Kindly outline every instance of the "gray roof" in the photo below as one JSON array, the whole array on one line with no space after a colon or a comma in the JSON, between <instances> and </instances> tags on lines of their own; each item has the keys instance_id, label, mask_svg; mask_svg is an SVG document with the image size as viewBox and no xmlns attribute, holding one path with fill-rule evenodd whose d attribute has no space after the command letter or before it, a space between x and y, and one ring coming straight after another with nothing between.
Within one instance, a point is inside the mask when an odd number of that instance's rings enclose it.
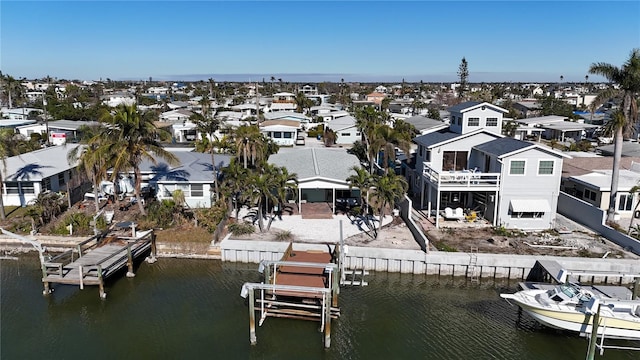
<instances>
[{"instance_id":1,"label":"gray roof","mask_svg":"<svg viewBox=\"0 0 640 360\"><path fill-rule=\"evenodd\" d=\"M59 120L55 121L50 121L48 125L50 129L58 129L74 131L78 129L83 126L97 126L101 124L99 122L91 121L85 121L63 120Z\"/></svg>"},{"instance_id":2,"label":"gray roof","mask_svg":"<svg viewBox=\"0 0 640 360\"><path fill-rule=\"evenodd\" d=\"M3 177L8 181L39 181L67 170L74 168L76 164L69 164L67 160L67 156L69 152L79 146L75 143L44 148L17 156L10 157L6 159L6 172Z\"/></svg>"},{"instance_id":3,"label":"gray roof","mask_svg":"<svg viewBox=\"0 0 640 360\"><path fill-rule=\"evenodd\" d=\"M474 106L481 104L481 102L475 101L468 101L449 107L447 110L450 112L461 112L461 111Z\"/></svg>"},{"instance_id":4,"label":"gray roof","mask_svg":"<svg viewBox=\"0 0 640 360\"><path fill-rule=\"evenodd\" d=\"M411 124L419 131L434 128L434 127L447 126L447 124L440 120L432 119L424 116L418 115L417 116L413 116L403 120L407 123Z\"/></svg>"},{"instance_id":5,"label":"gray roof","mask_svg":"<svg viewBox=\"0 0 640 360\"><path fill-rule=\"evenodd\" d=\"M636 142L630 142L626 141L623 142L621 152L622 152L622 156L627 157L640 157L640 144ZM607 156L612 156L614 152L615 145L606 145L595 148L598 150L604 155Z\"/></svg>"},{"instance_id":6,"label":"gray roof","mask_svg":"<svg viewBox=\"0 0 640 360\"><path fill-rule=\"evenodd\" d=\"M158 182L198 182L213 183L213 168L211 160L211 154L183 151L174 151L168 150L178 158L179 165L173 166L169 165L164 159L158 158L156 166L150 160L145 160L140 164L140 169L143 174L155 174L151 181ZM220 169L229 165L231 159L231 155L221 154L215 154L216 168Z\"/></svg>"},{"instance_id":7,"label":"gray roof","mask_svg":"<svg viewBox=\"0 0 640 360\"><path fill-rule=\"evenodd\" d=\"M461 134L452 132L447 129L444 129L419 136L413 139L414 142L418 144L426 147L430 147L449 140L459 137L464 136Z\"/></svg>"},{"instance_id":8,"label":"gray roof","mask_svg":"<svg viewBox=\"0 0 640 360\"><path fill-rule=\"evenodd\" d=\"M496 139L476 146L473 148L482 152L500 157L513 152L519 150L530 147L535 146L534 144L524 141L508 137Z\"/></svg>"},{"instance_id":9,"label":"gray roof","mask_svg":"<svg viewBox=\"0 0 640 360\"><path fill-rule=\"evenodd\" d=\"M326 127L332 129L335 131L353 127L355 126L357 121L353 116L348 115L346 116L345 116L334 119L327 123Z\"/></svg>"},{"instance_id":10,"label":"gray roof","mask_svg":"<svg viewBox=\"0 0 640 360\"><path fill-rule=\"evenodd\" d=\"M302 181L306 179L316 178L320 177L345 182L348 177L354 173L351 167L360 166L360 162L356 156L348 153L343 149L317 148L307 148L301 149L297 148L287 149L283 148L276 154L271 155L268 162L277 166L285 166L290 173L294 173L298 175L298 180Z\"/></svg>"}]
</instances>

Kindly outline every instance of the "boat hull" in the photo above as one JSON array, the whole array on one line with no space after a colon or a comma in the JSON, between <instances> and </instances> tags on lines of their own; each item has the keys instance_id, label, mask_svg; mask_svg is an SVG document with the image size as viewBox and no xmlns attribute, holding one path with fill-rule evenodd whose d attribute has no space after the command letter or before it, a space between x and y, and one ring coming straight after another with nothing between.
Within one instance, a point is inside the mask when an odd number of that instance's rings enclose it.
<instances>
[{"instance_id":1,"label":"boat hull","mask_svg":"<svg viewBox=\"0 0 640 360\"><path fill-rule=\"evenodd\" d=\"M591 334L593 330L593 315L589 315L579 311L556 310L547 307L535 306L515 296L502 296L513 301L523 310L540 323L548 327L575 332L582 334ZM599 335L604 335L608 338L616 338L640 340L640 318L629 320L607 316L609 310L601 311L599 325L597 331Z\"/></svg>"}]
</instances>

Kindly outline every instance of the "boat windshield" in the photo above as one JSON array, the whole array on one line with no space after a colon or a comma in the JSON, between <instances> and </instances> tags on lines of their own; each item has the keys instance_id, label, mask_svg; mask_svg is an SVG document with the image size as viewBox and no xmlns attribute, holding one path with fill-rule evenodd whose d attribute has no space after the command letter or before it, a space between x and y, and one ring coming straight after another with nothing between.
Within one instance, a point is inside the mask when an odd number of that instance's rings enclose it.
<instances>
[{"instance_id":1,"label":"boat windshield","mask_svg":"<svg viewBox=\"0 0 640 360\"><path fill-rule=\"evenodd\" d=\"M572 298L576 296L580 293L579 289L573 285L569 284L562 284L561 286L560 284L560 289L564 294L570 298Z\"/></svg>"}]
</instances>

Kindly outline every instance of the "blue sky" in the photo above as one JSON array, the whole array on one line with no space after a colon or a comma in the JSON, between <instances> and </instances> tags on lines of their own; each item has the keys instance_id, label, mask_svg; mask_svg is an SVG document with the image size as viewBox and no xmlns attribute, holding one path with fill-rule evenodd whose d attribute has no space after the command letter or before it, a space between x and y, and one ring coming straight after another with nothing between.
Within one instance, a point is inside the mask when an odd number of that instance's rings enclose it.
<instances>
[{"instance_id":1,"label":"blue sky","mask_svg":"<svg viewBox=\"0 0 640 360\"><path fill-rule=\"evenodd\" d=\"M400 2L378 1L258 1L107 1L15 1L1 0L0 5L0 70L15 77L37 78L47 76L71 79L183 79L214 78L218 80L269 80L271 76L288 81L387 81L454 81L460 60L464 55L469 63L469 81L558 81L561 74L568 81L583 81L590 64L599 61L622 65L633 48L640 47L640 1L588 1L422 1ZM599 79L592 74L590 81Z\"/></svg>"}]
</instances>

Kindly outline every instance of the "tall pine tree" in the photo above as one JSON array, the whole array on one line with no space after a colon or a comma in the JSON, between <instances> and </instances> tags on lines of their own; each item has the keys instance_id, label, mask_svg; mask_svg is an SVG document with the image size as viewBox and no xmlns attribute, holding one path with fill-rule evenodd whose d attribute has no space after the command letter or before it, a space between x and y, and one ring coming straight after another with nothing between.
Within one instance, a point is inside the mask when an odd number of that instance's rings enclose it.
<instances>
[{"instance_id":1,"label":"tall pine tree","mask_svg":"<svg viewBox=\"0 0 640 360\"><path fill-rule=\"evenodd\" d=\"M468 64L465 57L463 57L459 66L458 71L459 81L460 85L459 87L458 94L459 98L463 98L466 92L467 88L467 82L469 73L468 70Z\"/></svg>"}]
</instances>

